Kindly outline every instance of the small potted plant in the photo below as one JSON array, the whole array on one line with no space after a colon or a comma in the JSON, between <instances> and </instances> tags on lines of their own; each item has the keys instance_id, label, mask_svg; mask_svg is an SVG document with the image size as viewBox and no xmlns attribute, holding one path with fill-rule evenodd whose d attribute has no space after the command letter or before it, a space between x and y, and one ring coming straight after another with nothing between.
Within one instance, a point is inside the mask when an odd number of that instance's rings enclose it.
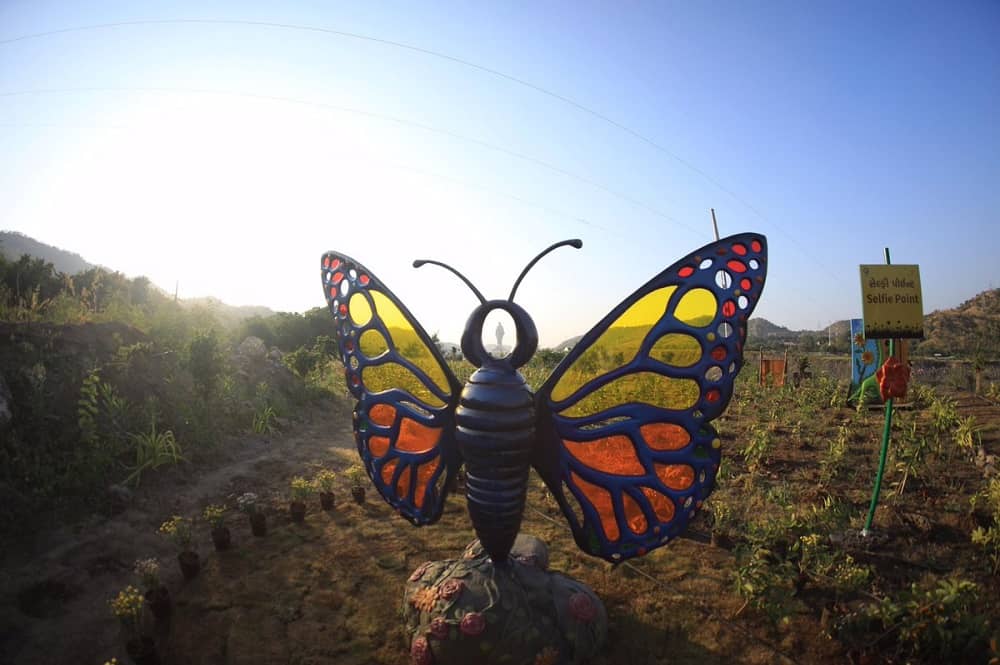
<instances>
[{"instance_id":1,"label":"small potted plant","mask_svg":"<svg viewBox=\"0 0 1000 665\"><path fill-rule=\"evenodd\" d=\"M355 464L348 468L344 472L351 484L351 494L356 503L363 504L365 500L365 482L367 475L364 469L359 465Z\"/></svg>"},{"instance_id":2,"label":"small potted plant","mask_svg":"<svg viewBox=\"0 0 1000 665\"><path fill-rule=\"evenodd\" d=\"M220 551L229 550L231 543L231 534L229 529L225 525L225 519L226 507L223 505L210 504L203 509L203 517L211 525L211 536L216 550Z\"/></svg>"},{"instance_id":3,"label":"small potted plant","mask_svg":"<svg viewBox=\"0 0 1000 665\"><path fill-rule=\"evenodd\" d=\"M322 469L315 476L313 482L319 494L322 510L332 510L334 506L334 496L333 491L336 475L334 471L327 469Z\"/></svg>"},{"instance_id":4,"label":"small potted plant","mask_svg":"<svg viewBox=\"0 0 1000 665\"><path fill-rule=\"evenodd\" d=\"M291 481L291 491L290 512L293 522L302 522L305 516L306 508L305 502L314 490L313 484L304 478L296 476Z\"/></svg>"},{"instance_id":5,"label":"small potted plant","mask_svg":"<svg viewBox=\"0 0 1000 665\"><path fill-rule=\"evenodd\" d=\"M160 576L160 565L158 559L154 558L136 560L133 571L138 578L144 591L144 598L155 619L159 621L164 620L170 616L172 607L168 589L162 584Z\"/></svg>"},{"instance_id":6,"label":"small potted plant","mask_svg":"<svg viewBox=\"0 0 1000 665\"><path fill-rule=\"evenodd\" d=\"M267 534L266 519L264 513L258 510L257 503L258 497L255 493L247 492L237 497L237 505L241 511L247 514L251 527L252 532L254 536L263 537Z\"/></svg>"},{"instance_id":7,"label":"small potted plant","mask_svg":"<svg viewBox=\"0 0 1000 665\"><path fill-rule=\"evenodd\" d=\"M121 622L126 641L126 650L129 656L136 665L159 665L160 661L152 638L141 633L141 620L144 602L144 597L135 586L129 585L109 601L112 612Z\"/></svg>"},{"instance_id":8,"label":"small potted plant","mask_svg":"<svg viewBox=\"0 0 1000 665\"><path fill-rule=\"evenodd\" d=\"M192 523L190 519L179 516L174 516L161 525L159 532L173 540L179 550L178 559L182 573L185 579L193 579L198 573L200 569L200 559L198 553L192 549Z\"/></svg>"}]
</instances>

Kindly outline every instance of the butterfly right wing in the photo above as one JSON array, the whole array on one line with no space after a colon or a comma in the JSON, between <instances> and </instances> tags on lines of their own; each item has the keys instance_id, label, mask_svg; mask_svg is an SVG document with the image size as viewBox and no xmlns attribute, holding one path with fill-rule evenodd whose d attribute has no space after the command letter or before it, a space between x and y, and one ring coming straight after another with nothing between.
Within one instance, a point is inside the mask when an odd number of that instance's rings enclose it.
<instances>
[{"instance_id":1,"label":"butterfly right wing","mask_svg":"<svg viewBox=\"0 0 1000 665\"><path fill-rule=\"evenodd\" d=\"M460 462L454 439L454 421L460 386L431 339L393 293L365 267L350 257L332 251L323 255L321 269L324 293L335 322L339 354L345 368L346 385L357 402L354 411L355 440L367 473L383 498L415 525L434 523L441 515L449 481L454 477Z\"/></svg>"},{"instance_id":2,"label":"butterfly right wing","mask_svg":"<svg viewBox=\"0 0 1000 665\"><path fill-rule=\"evenodd\" d=\"M538 446L534 465L561 506L580 548L614 563L644 554L680 534L712 489L720 458L720 439L709 423L720 415L731 398L735 378L742 365L747 320L763 289L766 271L766 242L760 234L741 234L715 242L681 259L638 289L586 334L537 392Z\"/></svg>"}]
</instances>

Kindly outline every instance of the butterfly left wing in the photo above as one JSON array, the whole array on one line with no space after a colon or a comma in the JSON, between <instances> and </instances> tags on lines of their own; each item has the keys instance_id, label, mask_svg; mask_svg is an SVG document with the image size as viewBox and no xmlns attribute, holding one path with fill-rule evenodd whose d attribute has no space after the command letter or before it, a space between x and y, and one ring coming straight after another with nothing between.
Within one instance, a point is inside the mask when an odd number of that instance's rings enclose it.
<instances>
[{"instance_id":1,"label":"butterfly left wing","mask_svg":"<svg viewBox=\"0 0 1000 665\"><path fill-rule=\"evenodd\" d=\"M323 255L321 268L324 293L335 322L337 343L349 390L357 402L354 411L354 430L358 450L373 484L386 501L416 525L433 524L441 515L448 486L460 463L454 440L454 418L460 387L432 340L396 296L364 266L344 254L329 252Z\"/></svg>"},{"instance_id":2,"label":"butterfly left wing","mask_svg":"<svg viewBox=\"0 0 1000 665\"><path fill-rule=\"evenodd\" d=\"M539 444L533 464L561 506L581 550L616 563L663 545L682 532L713 487L722 445L710 422L721 414L731 397L735 378L742 365L746 322L762 291L766 272L766 242L760 234L742 234L720 240L686 256L637 290L583 337L536 394Z\"/></svg>"}]
</instances>

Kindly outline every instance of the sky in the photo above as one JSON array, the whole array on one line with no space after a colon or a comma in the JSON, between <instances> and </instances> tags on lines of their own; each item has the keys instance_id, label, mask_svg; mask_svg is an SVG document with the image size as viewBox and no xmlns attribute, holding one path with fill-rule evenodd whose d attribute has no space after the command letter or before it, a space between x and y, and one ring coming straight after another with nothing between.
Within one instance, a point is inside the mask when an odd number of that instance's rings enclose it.
<instances>
[{"instance_id":1,"label":"sky","mask_svg":"<svg viewBox=\"0 0 1000 665\"><path fill-rule=\"evenodd\" d=\"M414 258L442 260L464 273L488 298L505 298L521 269L546 245L580 237L583 249L562 248L541 261L521 284L516 300L533 316L543 347L583 333L649 278L714 237L710 211L714 207L722 236L753 230L769 238L768 281L755 315L794 329L815 329L861 314L860 264L882 263L888 246L893 263L919 264L925 313L957 305L1000 281L1000 2L433 2L62 2L6 0L0 4L0 229L18 231L131 276L144 275L182 297L214 296L232 305L263 305L283 312L324 306L319 269L320 254L332 248L358 259L394 291L428 332L456 342L477 300L458 279L437 267L412 268Z\"/></svg>"}]
</instances>

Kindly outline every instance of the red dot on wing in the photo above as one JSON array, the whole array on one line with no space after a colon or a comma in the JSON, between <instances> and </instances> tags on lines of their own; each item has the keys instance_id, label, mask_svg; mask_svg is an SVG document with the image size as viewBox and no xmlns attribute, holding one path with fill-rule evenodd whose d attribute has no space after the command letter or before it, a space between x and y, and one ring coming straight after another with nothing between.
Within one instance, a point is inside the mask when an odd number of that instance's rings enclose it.
<instances>
[{"instance_id":1,"label":"red dot on wing","mask_svg":"<svg viewBox=\"0 0 1000 665\"><path fill-rule=\"evenodd\" d=\"M746 246L740 243L735 243L732 247L732 251L736 254L740 256L746 256L747 252Z\"/></svg>"},{"instance_id":2,"label":"red dot on wing","mask_svg":"<svg viewBox=\"0 0 1000 665\"><path fill-rule=\"evenodd\" d=\"M351 376L351 384L356 387L360 384L360 380L359 376L355 374Z\"/></svg>"},{"instance_id":3,"label":"red dot on wing","mask_svg":"<svg viewBox=\"0 0 1000 665\"><path fill-rule=\"evenodd\" d=\"M336 269L341 265L341 261L338 259L333 259L333 260L330 265L331 270L332 269Z\"/></svg>"},{"instance_id":4,"label":"red dot on wing","mask_svg":"<svg viewBox=\"0 0 1000 665\"><path fill-rule=\"evenodd\" d=\"M722 307L722 312L725 317L732 317L736 311L736 307L735 303L731 300L727 300Z\"/></svg>"},{"instance_id":5,"label":"red dot on wing","mask_svg":"<svg viewBox=\"0 0 1000 665\"><path fill-rule=\"evenodd\" d=\"M330 267L330 257L326 256L323 261L323 265L326 269Z\"/></svg>"},{"instance_id":6,"label":"red dot on wing","mask_svg":"<svg viewBox=\"0 0 1000 665\"><path fill-rule=\"evenodd\" d=\"M369 276L363 274L359 277L359 281L362 286L367 286L370 280Z\"/></svg>"},{"instance_id":7,"label":"red dot on wing","mask_svg":"<svg viewBox=\"0 0 1000 665\"><path fill-rule=\"evenodd\" d=\"M755 252L759 252L762 250L762 246L760 242L757 240L753 240L751 243L751 249Z\"/></svg>"},{"instance_id":8,"label":"red dot on wing","mask_svg":"<svg viewBox=\"0 0 1000 665\"><path fill-rule=\"evenodd\" d=\"M734 272L739 273L744 273L747 269L745 264L741 261L734 259L727 262L727 266Z\"/></svg>"},{"instance_id":9,"label":"red dot on wing","mask_svg":"<svg viewBox=\"0 0 1000 665\"><path fill-rule=\"evenodd\" d=\"M339 312L341 316L345 316L347 313L347 308L346 304L341 304L339 308Z\"/></svg>"},{"instance_id":10,"label":"red dot on wing","mask_svg":"<svg viewBox=\"0 0 1000 665\"><path fill-rule=\"evenodd\" d=\"M335 287L331 287L330 290L330 298L334 298L338 295L337 290Z\"/></svg>"},{"instance_id":11,"label":"red dot on wing","mask_svg":"<svg viewBox=\"0 0 1000 665\"><path fill-rule=\"evenodd\" d=\"M713 359L719 362L724 361L727 356L727 351L725 347L720 345L716 347L711 351L711 355Z\"/></svg>"},{"instance_id":12,"label":"red dot on wing","mask_svg":"<svg viewBox=\"0 0 1000 665\"><path fill-rule=\"evenodd\" d=\"M690 266L684 266L678 271L678 275L683 278L688 277L694 273L694 268Z\"/></svg>"},{"instance_id":13,"label":"red dot on wing","mask_svg":"<svg viewBox=\"0 0 1000 665\"><path fill-rule=\"evenodd\" d=\"M713 403L718 401L721 397L721 393L716 389L711 389L706 393L705 397L707 402Z\"/></svg>"},{"instance_id":14,"label":"red dot on wing","mask_svg":"<svg viewBox=\"0 0 1000 665\"><path fill-rule=\"evenodd\" d=\"M334 273L331 280L334 285L339 284L342 280L344 276L343 272L339 272Z\"/></svg>"},{"instance_id":15,"label":"red dot on wing","mask_svg":"<svg viewBox=\"0 0 1000 665\"><path fill-rule=\"evenodd\" d=\"M740 283L741 290L748 291L751 289L752 284L751 280L747 279L748 278L743 278Z\"/></svg>"}]
</instances>

